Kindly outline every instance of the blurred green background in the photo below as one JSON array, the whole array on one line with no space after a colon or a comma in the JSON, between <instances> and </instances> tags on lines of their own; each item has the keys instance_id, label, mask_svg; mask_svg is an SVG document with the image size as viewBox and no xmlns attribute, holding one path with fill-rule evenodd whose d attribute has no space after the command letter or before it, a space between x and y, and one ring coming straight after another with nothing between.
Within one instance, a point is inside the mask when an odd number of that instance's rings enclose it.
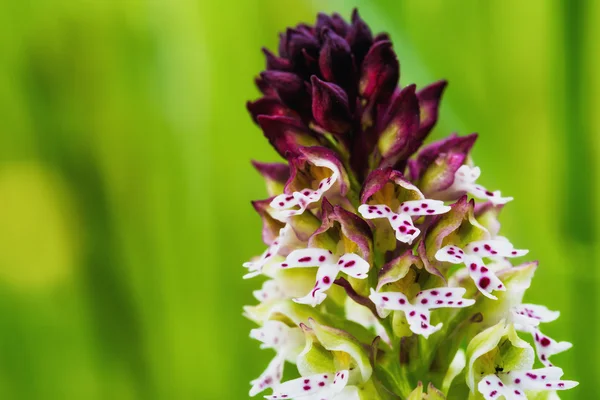
<instances>
[{"instance_id":1,"label":"blurred green background","mask_svg":"<svg viewBox=\"0 0 600 400\"><path fill-rule=\"evenodd\" d=\"M594 384L600 379L599 306L598 182L600 143L600 56L597 39L600 32L600 1L474 1L410 0L318 1L165 1L41 0L29 2L5 1L0 4L0 242L0 399L246 399L250 379L259 375L272 355L247 338L252 325L241 316L241 305L254 303L250 292L259 282L242 280L241 262L262 251L259 222L248 201L267 196L261 180L248 161L278 159L246 113L244 101L258 97L252 79L264 67L260 46L276 48L277 32L300 21L312 22L317 10L341 12L347 18L355 5L374 31L389 31L401 60L402 82L422 85L446 77L450 82L434 137L439 138L455 130L463 134L478 131L481 135L473 156L484 172L481 183L517 198L503 212L504 233L519 247L531 248L530 256L540 260L540 267L527 299L563 311L561 319L545 328L546 333L575 343L574 349L552 360L583 385L562 398L597 399Z\"/></svg>"}]
</instances>

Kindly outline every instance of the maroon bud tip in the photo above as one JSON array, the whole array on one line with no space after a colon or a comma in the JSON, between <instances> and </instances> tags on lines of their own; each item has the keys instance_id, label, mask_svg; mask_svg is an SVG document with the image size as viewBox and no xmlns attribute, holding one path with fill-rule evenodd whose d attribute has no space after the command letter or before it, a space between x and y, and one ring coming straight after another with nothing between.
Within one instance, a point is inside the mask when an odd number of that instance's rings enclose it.
<instances>
[{"instance_id":1,"label":"maroon bud tip","mask_svg":"<svg viewBox=\"0 0 600 400\"><path fill-rule=\"evenodd\" d=\"M376 101L385 102L392 94L397 86L400 75L400 66L390 41L381 41L373 45L367 54L363 63L359 87L359 93L370 102Z\"/></svg>"},{"instance_id":2,"label":"maroon bud tip","mask_svg":"<svg viewBox=\"0 0 600 400\"><path fill-rule=\"evenodd\" d=\"M394 98L382 120L382 131L378 145L383 158L382 162L379 166L391 167L400 161L408 158L406 154L407 145L418 130L419 126L419 106L415 91L415 85L409 85L401 90Z\"/></svg>"},{"instance_id":3,"label":"maroon bud tip","mask_svg":"<svg viewBox=\"0 0 600 400\"><path fill-rule=\"evenodd\" d=\"M262 51L265 56L266 60L266 66L267 70L274 70L287 71L291 69L291 63L287 59L278 57L266 48L263 46Z\"/></svg>"},{"instance_id":4,"label":"maroon bud tip","mask_svg":"<svg viewBox=\"0 0 600 400\"><path fill-rule=\"evenodd\" d=\"M323 33L324 43L319 55L319 67L323 76L326 80L334 82L345 88L349 89L353 87L356 77L355 68L350 47L346 40L330 29L326 29Z\"/></svg>"},{"instance_id":5,"label":"maroon bud tip","mask_svg":"<svg viewBox=\"0 0 600 400\"><path fill-rule=\"evenodd\" d=\"M419 137L420 141L414 144L414 150L418 149L421 145L423 141L436 124L438 117L438 112L441 98L448 82L444 80L441 80L426 87L419 91L417 95L418 96L421 113L421 119Z\"/></svg>"},{"instance_id":6,"label":"maroon bud tip","mask_svg":"<svg viewBox=\"0 0 600 400\"><path fill-rule=\"evenodd\" d=\"M358 66L362 64L364 57L367 53L373 42L373 39L371 31L365 22L360 17L356 8L352 11L352 24L347 35L347 40L350 45Z\"/></svg>"},{"instance_id":7,"label":"maroon bud tip","mask_svg":"<svg viewBox=\"0 0 600 400\"><path fill-rule=\"evenodd\" d=\"M387 41L391 41L391 40L390 36L387 33L383 32L385 33L380 33L375 36L374 41L374 42Z\"/></svg>"},{"instance_id":8,"label":"maroon bud tip","mask_svg":"<svg viewBox=\"0 0 600 400\"><path fill-rule=\"evenodd\" d=\"M310 93L307 89L306 83L299 75L289 72L278 71L272 70L271 70L261 72L261 78L275 91L281 102L293 110L303 115L310 110Z\"/></svg>"},{"instance_id":9,"label":"maroon bud tip","mask_svg":"<svg viewBox=\"0 0 600 400\"><path fill-rule=\"evenodd\" d=\"M277 97L266 96L259 99L255 101L249 101L245 104L254 121L257 122L258 115L273 115L271 116L283 115L293 117L298 117L295 113L284 105L281 102Z\"/></svg>"},{"instance_id":10,"label":"maroon bud tip","mask_svg":"<svg viewBox=\"0 0 600 400\"><path fill-rule=\"evenodd\" d=\"M289 178L290 174L290 170L288 164L278 163L267 163L254 160L251 160L251 163L256 170L266 179L278 182L282 184L285 184Z\"/></svg>"},{"instance_id":11,"label":"maroon bud tip","mask_svg":"<svg viewBox=\"0 0 600 400\"><path fill-rule=\"evenodd\" d=\"M299 154L299 148L304 145L308 146L320 144L313 133L304 126L301 122L296 119L284 116L277 116L259 115L257 118L258 123L262 130L265 136L282 157L286 158Z\"/></svg>"},{"instance_id":12,"label":"maroon bud tip","mask_svg":"<svg viewBox=\"0 0 600 400\"><path fill-rule=\"evenodd\" d=\"M347 96L343 89L334 84L325 82L313 75L311 78L312 86L312 110L315 121L327 131L334 134L342 134L348 131L351 126L351 117L349 109Z\"/></svg>"}]
</instances>

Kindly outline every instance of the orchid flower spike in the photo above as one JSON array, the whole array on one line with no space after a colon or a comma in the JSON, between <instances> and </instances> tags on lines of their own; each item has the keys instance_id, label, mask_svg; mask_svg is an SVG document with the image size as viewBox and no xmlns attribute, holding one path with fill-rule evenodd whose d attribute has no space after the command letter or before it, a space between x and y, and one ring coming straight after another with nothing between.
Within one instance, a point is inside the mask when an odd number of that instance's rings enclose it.
<instances>
[{"instance_id":1,"label":"orchid flower spike","mask_svg":"<svg viewBox=\"0 0 600 400\"><path fill-rule=\"evenodd\" d=\"M256 379L251 382L252 386L249 395L253 396L270 387L277 387L280 383L283 372L284 364L286 360L293 360L304 344L304 336L300 328L292 328L280 321L270 320L265 322L261 328L251 330L250 337L258 340L262 342L260 349L272 348L276 351L276 355L270 363L265 371Z\"/></svg>"},{"instance_id":2,"label":"orchid flower spike","mask_svg":"<svg viewBox=\"0 0 600 400\"><path fill-rule=\"evenodd\" d=\"M553 365L549 360L550 356L566 351L572 347L572 343L568 342L557 342L553 339L542 333L539 327L540 323L552 322L558 318L560 314L558 311L551 311L545 306L529 304L522 304L511 308L511 316L517 330L529 333L533 336L538 358L546 367L552 367Z\"/></svg>"},{"instance_id":3,"label":"orchid flower spike","mask_svg":"<svg viewBox=\"0 0 600 400\"><path fill-rule=\"evenodd\" d=\"M533 370L517 371L500 372L486 376L479 382L478 387L479 392L483 395L486 400L497 400L503 396L507 400L512 400L527 399L526 391L546 391L565 390L570 389L578 385L578 382L566 380L560 380L563 374L562 368L554 367Z\"/></svg>"},{"instance_id":4,"label":"orchid flower spike","mask_svg":"<svg viewBox=\"0 0 600 400\"><path fill-rule=\"evenodd\" d=\"M280 162L252 162L265 181L268 198L251 202L263 225L259 234L268 249L245 264L245 279L262 275L253 292L258 304L244 307L244 316L263 327L252 330L251 336L276 353L264 372L252 382L251 396L269 388L274 391L267 399L338 400L434 399L523 399L527 391L568 389L577 383L559 380L562 371L552 368L549 357L572 346L567 342L557 342L540 332L539 324L556 319L559 315L542 307L521 303L538 265L536 261L514 266L511 258L525 255L529 251L516 249L503 235L499 218L502 206L513 199L477 184L482 170L469 163L479 134L456 134L425 144L436 125L447 81L441 80L419 88L415 84L400 85L400 63L388 34L373 32L355 9L350 19L319 13L313 23L301 23L283 30L276 49L263 49L267 64L254 80L261 95L246 104L252 120L280 157ZM534 336L535 347L518 337L520 331ZM301 378L282 382L283 367L292 374ZM532 370L536 352L545 370ZM478 387L479 379L495 370L500 373L491 375Z\"/></svg>"},{"instance_id":5,"label":"orchid flower spike","mask_svg":"<svg viewBox=\"0 0 600 400\"><path fill-rule=\"evenodd\" d=\"M331 287L340 271L358 279L365 279L370 268L369 263L354 253L348 253L338 258L334 256L331 251L314 248L296 250L289 254L285 261L280 264L280 268L293 268L318 267L316 278L316 283L310 293L303 297L294 299L295 303L308 304L314 307L324 301L327 296L324 292Z\"/></svg>"},{"instance_id":6,"label":"orchid flower spike","mask_svg":"<svg viewBox=\"0 0 600 400\"><path fill-rule=\"evenodd\" d=\"M466 192L470 194L474 197L480 199L488 200L495 205L505 204L514 199L511 197L502 197L500 191L491 192L482 186L475 183L481 173L480 167L471 167L467 165L463 165L455 172L454 181L450 188L447 189L448 192Z\"/></svg>"},{"instance_id":7,"label":"orchid flower spike","mask_svg":"<svg viewBox=\"0 0 600 400\"><path fill-rule=\"evenodd\" d=\"M403 293L397 292L377 292L372 289L369 297L377 307L379 314L383 317L391 310L399 310L403 311L413 333L422 335L426 338L440 329L444 324L431 325L430 318L430 310L441 308L462 308L470 306L474 304L475 300L462 298L466 291L464 288L440 288L425 290L418 293L412 302L409 302L407 298Z\"/></svg>"},{"instance_id":8,"label":"orchid flower spike","mask_svg":"<svg viewBox=\"0 0 600 400\"><path fill-rule=\"evenodd\" d=\"M264 397L268 399L276 400L285 399L319 400L360 400L355 387L348 386L349 370L343 370L335 373L327 373L298 378L284 383L277 387L272 395Z\"/></svg>"},{"instance_id":9,"label":"orchid flower spike","mask_svg":"<svg viewBox=\"0 0 600 400\"><path fill-rule=\"evenodd\" d=\"M495 290L502 291L507 290L497 276L484 263L482 257L519 257L528 253L528 250L516 250L511 243L505 240L484 240L470 243L463 249L453 245L447 245L436 252L435 257L438 261L447 262L454 264L465 264L470 275L479 291L488 298L496 300L498 298L490 293Z\"/></svg>"},{"instance_id":10,"label":"orchid flower spike","mask_svg":"<svg viewBox=\"0 0 600 400\"><path fill-rule=\"evenodd\" d=\"M359 212L365 219L384 218L388 219L396 235L396 239L404 243L412 244L413 240L420 235L420 230L414 226L412 216L420 217L421 216L443 214L451 210L451 207L444 205L444 201L424 199L425 200L412 200L401 203L397 213L392 211L387 205L374 205L362 204L358 209Z\"/></svg>"}]
</instances>

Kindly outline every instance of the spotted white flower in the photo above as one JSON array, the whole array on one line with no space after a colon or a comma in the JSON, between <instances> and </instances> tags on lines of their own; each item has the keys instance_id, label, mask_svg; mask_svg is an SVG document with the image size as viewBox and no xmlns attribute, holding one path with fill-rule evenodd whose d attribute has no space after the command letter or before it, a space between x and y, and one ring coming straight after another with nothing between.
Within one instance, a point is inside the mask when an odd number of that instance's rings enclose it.
<instances>
[{"instance_id":1,"label":"spotted white flower","mask_svg":"<svg viewBox=\"0 0 600 400\"><path fill-rule=\"evenodd\" d=\"M277 236L270 245L257 260L244 263L243 266L248 269L249 272L243 276L244 279L248 279L257 276L261 274L264 266L280 253L281 249L287 244L298 241L292 228L288 223L280 230L278 238Z\"/></svg>"},{"instance_id":2,"label":"spotted white flower","mask_svg":"<svg viewBox=\"0 0 600 400\"><path fill-rule=\"evenodd\" d=\"M526 391L546 391L565 390L570 389L578 385L578 382L566 380L560 380L563 374L562 368L554 367L533 370L515 371L510 371L487 375L479 382L478 387L479 392L483 395L486 400L495 400L504 396L504 400L512 400L527 399Z\"/></svg>"},{"instance_id":3,"label":"spotted white flower","mask_svg":"<svg viewBox=\"0 0 600 400\"><path fill-rule=\"evenodd\" d=\"M522 304L511 308L511 316L517 330L529 333L533 336L537 354L540 361L547 367L553 366L549 359L550 356L566 351L572 347L572 343L568 342L558 342L542 333L539 327L540 323L552 322L558 318L560 314L558 311L551 311L545 306L529 304Z\"/></svg>"},{"instance_id":4,"label":"spotted white flower","mask_svg":"<svg viewBox=\"0 0 600 400\"><path fill-rule=\"evenodd\" d=\"M492 254L485 257L491 261L487 263L486 262L486 266L496 272L508 268L512 268L512 263L506 256L502 255L494 255ZM512 247L512 245L507 237L501 236L492 236L492 239L496 241L502 241L507 243L506 247L507 246ZM512 256L516 257L519 256L518 253Z\"/></svg>"},{"instance_id":5,"label":"spotted white flower","mask_svg":"<svg viewBox=\"0 0 600 400\"><path fill-rule=\"evenodd\" d=\"M343 370L333 373L327 373L298 378L284 383L277 387L272 395L264 397L267 399L275 399L273 400L286 399L319 400L359 400L357 388L353 386L348 386L349 370Z\"/></svg>"},{"instance_id":6,"label":"spotted white flower","mask_svg":"<svg viewBox=\"0 0 600 400\"><path fill-rule=\"evenodd\" d=\"M331 175L321 180L318 184L316 189L307 188L287 194L282 194L274 197L270 204L271 207L277 211L278 215L282 218L288 218L293 216L302 214L311 204L319 201L327 191L333 188L343 174L337 164L330 159L324 157L314 159L313 164L318 167L322 167L331 170Z\"/></svg>"},{"instance_id":7,"label":"spotted white flower","mask_svg":"<svg viewBox=\"0 0 600 400\"><path fill-rule=\"evenodd\" d=\"M401 203L397 213L386 205L374 205L362 204L358 209L359 213L366 219L384 218L388 219L395 233L397 240L405 243L412 244L413 240L420 235L420 230L414 226L412 216L420 217L421 216L443 214L451 210L451 207L444 205L444 201L424 199L422 200L412 200Z\"/></svg>"},{"instance_id":8,"label":"spotted white flower","mask_svg":"<svg viewBox=\"0 0 600 400\"><path fill-rule=\"evenodd\" d=\"M304 272L286 275L277 264L267 266L269 267L263 273L272 278L264 281L260 289L253 291L254 297L260 302L269 302L294 298L303 296L313 287L314 275L308 271L291 271L294 272Z\"/></svg>"},{"instance_id":9,"label":"spotted white flower","mask_svg":"<svg viewBox=\"0 0 600 400\"><path fill-rule=\"evenodd\" d=\"M287 298L287 296L281 284L277 280L273 279L269 279L264 282L261 289L253 291L253 296L259 301L266 301L279 300Z\"/></svg>"},{"instance_id":10,"label":"spotted white flower","mask_svg":"<svg viewBox=\"0 0 600 400\"><path fill-rule=\"evenodd\" d=\"M293 328L280 321L270 320L265 322L261 328L251 330L250 337L258 340L262 342L260 348L265 349L270 348L276 350L276 355L269 364L266 370L256 379L251 381L252 387L249 394L253 396L270 387L277 387L280 383L283 372L285 361L288 360L292 361L299 352L304 343L304 336L300 328Z\"/></svg>"},{"instance_id":11,"label":"spotted white flower","mask_svg":"<svg viewBox=\"0 0 600 400\"><path fill-rule=\"evenodd\" d=\"M444 192L456 193L454 192L466 192L479 199L483 199L488 200L494 204L494 205L505 204L514 199L511 197L502 197L500 191L495 191L493 192L488 190L482 186L475 183L481 174L481 171L479 167L471 167L467 165L462 165L455 173L453 184Z\"/></svg>"},{"instance_id":12,"label":"spotted white flower","mask_svg":"<svg viewBox=\"0 0 600 400\"><path fill-rule=\"evenodd\" d=\"M453 245L449 245L442 248L436 252L435 257L438 261L449 262L455 264L465 263L470 275L479 291L488 298L497 299L491 292L496 290L503 291L506 289L502 282L484 263L482 258L499 257L519 257L528 253L528 250L520 250L514 249L513 245L507 240L483 240L469 243L464 249Z\"/></svg>"},{"instance_id":13,"label":"spotted white flower","mask_svg":"<svg viewBox=\"0 0 600 400\"><path fill-rule=\"evenodd\" d=\"M341 272L358 279L365 279L370 268L369 263L354 253L347 253L338 258L331 251L315 248L309 248L296 250L289 254L285 260L280 265L281 268L295 268L318 267L315 284L312 290L305 297L293 299L295 302L315 306L323 302L327 296L325 291L331 287L338 274Z\"/></svg>"},{"instance_id":14,"label":"spotted white flower","mask_svg":"<svg viewBox=\"0 0 600 400\"><path fill-rule=\"evenodd\" d=\"M464 288L451 288L445 287L435 289L423 290L416 295L411 303L403 293L397 292L377 292L372 289L369 297L375 304L381 317L385 317L392 310L399 310L403 311L408 322L412 332L421 335L427 338L432 334L441 329L443 324L432 325L430 321L430 310L441 308L462 308L470 306L474 304L475 300L462 298L466 291Z\"/></svg>"}]
</instances>

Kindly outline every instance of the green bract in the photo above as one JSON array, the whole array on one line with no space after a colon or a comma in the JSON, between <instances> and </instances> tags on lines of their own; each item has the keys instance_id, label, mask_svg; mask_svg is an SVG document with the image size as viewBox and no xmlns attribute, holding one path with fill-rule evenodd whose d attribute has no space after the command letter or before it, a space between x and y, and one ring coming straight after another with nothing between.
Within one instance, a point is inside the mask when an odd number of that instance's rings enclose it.
<instances>
[{"instance_id":1,"label":"green bract","mask_svg":"<svg viewBox=\"0 0 600 400\"><path fill-rule=\"evenodd\" d=\"M466 372L466 381L472 392L476 390L476 386L483 377L495 372L500 369L509 371L514 370L525 370L529 369L533 366L534 358L534 352L532 347L525 341L519 338L512 324L506 324L506 321L502 320L497 324L480 333L471 340L467 348L466 355L467 359Z\"/></svg>"}]
</instances>

